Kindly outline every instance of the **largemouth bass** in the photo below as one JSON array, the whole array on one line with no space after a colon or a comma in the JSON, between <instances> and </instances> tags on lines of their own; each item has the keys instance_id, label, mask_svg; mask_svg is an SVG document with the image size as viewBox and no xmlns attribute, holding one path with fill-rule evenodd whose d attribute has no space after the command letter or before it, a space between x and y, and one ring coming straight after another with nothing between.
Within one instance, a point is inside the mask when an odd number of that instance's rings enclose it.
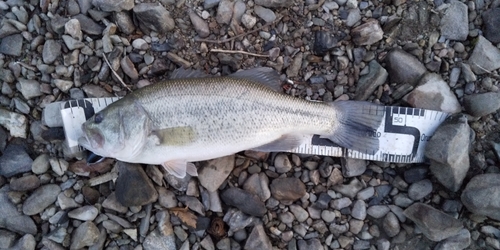
<instances>
[{"instance_id":1,"label":"largemouth bass","mask_svg":"<svg viewBox=\"0 0 500 250\"><path fill-rule=\"evenodd\" d=\"M328 139L343 147L371 154L376 153L379 147L378 138L369 135L379 126L382 118L380 106L368 102L352 101L341 101L328 103L308 101L290 96L275 90L280 84L279 74L270 68L256 68L237 72L231 75L222 77L205 77L193 71L179 70L174 72L174 78L136 90L97 113L82 125L84 136L79 139L79 144L98 155L105 157L111 157L125 162L161 165L170 173L178 177L183 177L187 174L197 175L193 162L217 158L250 149L260 151L285 151L294 149L316 134Z\"/></svg>"}]
</instances>

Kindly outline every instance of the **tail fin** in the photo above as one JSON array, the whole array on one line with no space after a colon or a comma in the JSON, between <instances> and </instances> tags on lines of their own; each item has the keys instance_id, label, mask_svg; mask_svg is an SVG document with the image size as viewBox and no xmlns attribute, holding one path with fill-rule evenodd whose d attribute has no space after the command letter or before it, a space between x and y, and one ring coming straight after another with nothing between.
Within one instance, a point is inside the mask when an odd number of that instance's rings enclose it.
<instances>
[{"instance_id":1,"label":"tail fin","mask_svg":"<svg viewBox=\"0 0 500 250\"><path fill-rule=\"evenodd\" d=\"M340 101L330 103L332 107L334 107L336 115L336 124L333 135L328 136L326 137L342 147L359 151L368 154L375 154L379 148L379 140L375 132L380 125L384 116L384 106L362 101Z\"/></svg>"}]
</instances>

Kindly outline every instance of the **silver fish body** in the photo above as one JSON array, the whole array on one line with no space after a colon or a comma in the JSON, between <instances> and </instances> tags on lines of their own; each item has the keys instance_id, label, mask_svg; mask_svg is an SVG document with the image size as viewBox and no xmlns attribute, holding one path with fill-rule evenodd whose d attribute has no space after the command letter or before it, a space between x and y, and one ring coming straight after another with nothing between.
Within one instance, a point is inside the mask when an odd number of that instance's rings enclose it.
<instances>
[{"instance_id":1,"label":"silver fish body","mask_svg":"<svg viewBox=\"0 0 500 250\"><path fill-rule=\"evenodd\" d=\"M196 174L189 163L228 155L248 149L264 151L281 151L293 149L315 134L325 137L344 147L375 153L378 148L378 140L368 135L380 125L379 106L365 102L350 101L329 103L308 101L280 93L262 84L279 79L276 73L265 68L258 68L246 72L225 77L213 77L174 79L148 86L131 93L112 104L82 125L85 136L79 140L80 144L99 155L127 162L151 164L161 164L170 172L179 177L183 177L185 173Z\"/></svg>"}]
</instances>

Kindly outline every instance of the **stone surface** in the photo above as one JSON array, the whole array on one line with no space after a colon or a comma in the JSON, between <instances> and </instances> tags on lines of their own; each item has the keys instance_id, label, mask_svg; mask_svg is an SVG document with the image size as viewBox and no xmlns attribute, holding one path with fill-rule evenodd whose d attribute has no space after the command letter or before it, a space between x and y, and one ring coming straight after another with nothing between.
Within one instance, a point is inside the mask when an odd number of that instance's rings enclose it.
<instances>
[{"instance_id":1,"label":"stone surface","mask_svg":"<svg viewBox=\"0 0 500 250\"><path fill-rule=\"evenodd\" d=\"M388 52L385 58L386 66L389 76L391 82L400 83L407 83L414 86L416 85L423 74L427 72L425 66L414 56L400 49L396 48Z\"/></svg>"},{"instance_id":2,"label":"stone surface","mask_svg":"<svg viewBox=\"0 0 500 250\"><path fill-rule=\"evenodd\" d=\"M244 249L260 249L265 250L269 249L270 250L273 248L270 240L266 233L262 224L258 224L256 225L255 225L250 234L245 244Z\"/></svg>"},{"instance_id":3,"label":"stone surface","mask_svg":"<svg viewBox=\"0 0 500 250\"><path fill-rule=\"evenodd\" d=\"M267 211L264 204L257 196L246 191L238 188L233 187L226 190L221 194L221 198L224 203L228 205L236 207L243 212L253 216L262 217Z\"/></svg>"},{"instance_id":4,"label":"stone surface","mask_svg":"<svg viewBox=\"0 0 500 250\"><path fill-rule=\"evenodd\" d=\"M5 149L2 156L0 156L0 175L7 177L11 177L18 174L23 173L30 171L33 161L28 154L24 146L17 144L9 144Z\"/></svg>"},{"instance_id":5,"label":"stone surface","mask_svg":"<svg viewBox=\"0 0 500 250\"><path fill-rule=\"evenodd\" d=\"M366 171L367 163L367 161L365 160L356 159L352 158L341 158L343 176L346 177L353 177L361 175Z\"/></svg>"},{"instance_id":6,"label":"stone surface","mask_svg":"<svg viewBox=\"0 0 500 250\"><path fill-rule=\"evenodd\" d=\"M256 0L255 3L255 4L260 5L271 8L288 7L292 5L293 3L293 1L283 0Z\"/></svg>"},{"instance_id":7,"label":"stone surface","mask_svg":"<svg viewBox=\"0 0 500 250\"><path fill-rule=\"evenodd\" d=\"M74 209L69 212L68 213L68 217L83 221L92 221L97 217L99 212L97 208L94 206L88 205L78 208Z\"/></svg>"},{"instance_id":8,"label":"stone surface","mask_svg":"<svg viewBox=\"0 0 500 250\"><path fill-rule=\"evenodd\" d=\"M158 4L152 3L142 3L137 5L133 8L133 12L144 28L148 31L155 31L159 33L164 34L170 31L175 28L175 22L172 18L167 10L162 6Z\"/></svg>"},{"instance_id":9,"label":"stone surface","mask_svg":"<svg viewBox=\"0 0 500 250\"><path fill-rule=\"evenodd\" d=\"M362 24L356 27L351 30L352 41L358 46L367 45L371 45L379 41L383 38L384 33L380 25L378 20L374 19L370 19Z\"/></svg>"},{"instance_id":10,"label":"stone surface","mask_svg":"<svg viewBox=\"0 0 500 250\"><path fill-rule=\"evenodd\" d=\"M8 185L0 188L0 211L2 211L0 214L0 228L4 228L10 231L15 232L21 234L30 234L34 235L37 234L37 227L35 223L31 217L27 215L23 215L17 208L15 204L13 204L9 198L8 192L10 192Z\"/></svg>"},{"instance_id":11,"label":"stone surface","mask_svg":"<svg viewBox=\"0 0 500 250\"><path fill-rule=\"evenodd\" d=\"M360 77L356 90L356 94L354 98L356 100L367 100L370 95L372 95L375 90L381 85L385 83L388 77L387 70L382 67L376 60L369 61L369 73Z\"/></svg>"},{"instance_id":12,"label":"stone surface","mask_svg":"<svg viewBox=\"0 0 500 250\"><path fill-rule=\"evenodd\" d=\"M442 185L453 191L458 191L460 188L470 166L469 161L470 128L465 117L458 115L448 119L439 126L425 148L425 156L431 160L430 169L432 173L439 181Z\"/></svg>"},{"instance_id":13,"label":"stone surface","mask_svg":"<svg viewBox=\"0 0 500 250\"><path fill-rule=\"evenodd\" d=\"M71 238L71 242L70 249L80 249L84 247L90 246L97 242L97 241L99 237L99 230L95 225L93 222L84 222L74 231L72 236Z\"/></svg>"},{"instance_id":14,"label":"stone surface","mask_svg":"<svg viewBox=\"0 0 500 250\"><path fill-rule=\"evenodd\" d=\"M257 173L253 174L247 179L243 185L243 189L253 194L257 195L260 199L260 200L264 201L268 200L271 196L271 193L269 187L269 178L263 173Z\"/></svg>"},{"instance_id":15,"label":"stone surface","mask_svg":"<svg viewBox=\"0 0 500 250\"><path fill-rule=\"evenodd\" d=\"M500 68L500 49L496 48L492 43L482 36L479 37L469 58L468 61L474 73L479 74L490 73L494 70Z\"/></svg>"},{"instance_id":16,"label":"stone surface","mask_svg":"<svg viewBox=\"0 0 500 250\"><path fill-rule=\"evenodd\" d=\"M329 51L333 49L337 44L339 41L337 37L333 34L329 32L323 30L319 30L314 33L314 38L313 51L316 55L323 56Z\"/></svg>"},{"instance_id":17,"label":"stone surface","mask_svg":"<svg viewBox=\"0 0 500 250\"><path fill-rule=\"evenodd\" d=\"M192 24L199 37L204 38L210 35L210 32L209 27L205 20L204 20L193 11L189 11L189 16Z\"/></svg>"},{"instance_id":18,"label":"stone surface","mask_svg":"<svg viewBox=\"0 0 500 250\"><path fill-rule=\"evenodd\" d=\"M82 14L79 14L73 17L73 18L77 19L80 23L82 31L90 35L101 35L104 29L103 27L87 16Z\"/></svg>"},{"instance_id":19,"label":"stone surface","mask_svg":"<svg viewBox=\"0 0 500 250\"><path fill-rule=\"evenodd\" d=\"M40 187L33 192L24 202L22 209L24 214L29 215L34 215L42 212L46 208L55 202L59 193L61 192L61 188L57 185L53 184L48 184Z\"/></svg>"},{"instance_id":20,"label":"stone surface","mask_svg":"<svg viewBox=\"0 0 500 250\"><path fill-rule=\"evenodd\" d=\"M138 164L130 164L119 161L118 163L119 175L116 181L115 193L117 201L125 207L146 205L157 200L158 194L150 178L146 174L142 166Z\"/></svg>"},{"instance_id":21,"label":"stone surface","mask_svg":"<svg viewBox=\"0 0 500 250\"><path fill-rule=\"evenodd\" d=\"M429 179L425 179L414 183L409 186L408 191L408 195L410 199L415 200L419 200L425 197L431 193L432 191L432 183Z\"/></svg>"},{"instance_id":22,"label":"stone surface","mask_svg":"<svg viewBox=\"0 0 500 250\"><path fill-rule=\"evenodd\" d=\"M471 115L477 117L481 117L492 113L497 111L500 107L500 92L487 92L489 93L476 94L468 95L464 96L463 103L466 112Z\"/></svg>"},{"instance_id":23,"label":"stone surface","mask_svg":"<svg viewBox=\"0 0 500 250\"><path fill-rule=\"evenodd\" d=\"M458 234L454 236L452 236L440 242L436 245L435 250L449 250L447 249L460 250L465 249L470 246L471 242L471 235L469 231L469 230L465 229L460 230Z\"/></svg>"},{"instance_id":24,"label":"stone surface","mask_svg":"<svg viewBox=\"0 0 500 250\"><path fill-rule=\"evenodd\" d=\"M44 63L49 64L53 63L61 54L62 52L62 47L61 45L58 41L54 40L46 40L43 47L42 57Z\"/></svg>"},{"instance_id":25,"label":"stone surface","mask_svg":"<svg viewBox=\"0 0 500 250\"><path fill-rule=\"evenodd\" d=\"M233 154L228 156L219 158L208 161L198 172L198 178L201 185L209 191L212 192L216 191L222 184L233 170L234 166L235 157Z\"/></svg>"},{"instance_id":26,"label":"stone surface","mask_svg":"<svg viewBox=\"0 0 500 250\"><path fill-rule=\"evenodd\" d=\"M449 6L446 10L442 19L441 20L441 35L451 40L455 40L462 41L466 40L469 33L468 18L468 10L467 5L461 2L454 0L449 2Z\"/></svg>"},{"instance_id":27,"label":"stone surface","mask_svg":"<svg viewBox=\"0 0 500 250\"><path fill-rule=\"evenodd\" d=\"M489 173L487 174L481 174L474 177L468 183L463 191L461 196L461 200L465 207L471 212L475 214L487 216L493 219L500 221L500 174L494 173Z\"/></svg>"},{"instance_id":28,"label":"stone surface","mask_svg":"<svg viewBox=\"0 0 500 250\"><path fill-rule=\"evenodd\" d=\"M404 210L404 215L409 219L413 221L427 238L433 241L440 241L450 237L458 234L463 227L462 223L459 220L428 205L423 203L416 203Z\"/></svg>"},{"instance_id":29,"label":"stone surface","mask_svg":"<svg viewBox=\"0 0 500 250\"><path fill-rule=\"evenodd\" d=\"M131 10L134 6L134 1L132 0L116 0L112 1L106 0L92 0L92 4L99 9L103 11L110 12L118 12L124 10Z\"/></svg>"},{"instance_id":30,"label":"stone surface","mask_svg":"<svg viewBox=\"0 0 500 250\"><path fill-rule=\"evenodd\" d=\"M271 186L271 193L274 198L281 201L294 201L299 199L306 194L306 190L305 186L303 182L296 178L279 178L272 181Z\"/></svg>"},{"instance_id":31,"label":"stone surface","mask_svg":"<svg viewBox=\"0 0 500 250\"><path fill-rule=\"evenodd\" d=\"M37 243L34 236L30 234L25 234L27 235L22 236L13 247L8 249L12 250L35 250Z\"/></svg>"},{"instance_id":32,"label":"stone surface","mask_svg":"<svg viewBox=\"0 0 500 250\"><path fill-rule=\"evenodd\" d=\"M485 38L489 40L491 42L495 44L500 43L500 7L495 7L497 8L492 8L484 12L483 13L482 17L483 23L483 30Z\"/></svg>"},{"instance_id":33,"label":"stone surface","mask_svg":"<svg viewBox=\"0 0 500 250\"><path fill-rule=\"evenodd\" d=\"M420 80L417 87L402 99L409 104L415 108L420 108L441 111L451 113L457 113L461 111L461 107L455 95L451 91L448 85L439 75L432 73L426 73Z\"/></svg>"},{"instance_id":34,"label":"stone surface","mask_svg":"<svg viewBox=\"0 0 500 250\"><path fill-rule=\"evenodd\" d=\"M266 23L273 22L276 18L276 16L273 11L267 8L263 7L259 5L254 6L254 10L255 14L265 21Z\"/></svg>"},{"instance_id":35,"label":"stone surface","mask_svg":"<svg viewBox=\"0 0 500 250\"><path fill-rule=\"evenodd\" d=\"M290 160L286 154L279 154L275 157L274 161L274 165L277 173L285 173L291 170L292 168L292 164Z\"/></svg>"},{"instance_id":36,"label":"stone surface","mask_svg":"<svg viewBox=\"0 0 500 250\"><path fill-rule=\"evenodd\" d=\"M20 78L18 81L17 89L20 91L25 99L29 99L40 96L43 94L40 90L40 84L38 81Z\"/></svg>"},{"instance_id":37,"label":"stone surface","mask_svg":"<svg viewBox=\"0 0 500 250\"><path fill-rule=\"evenodd\" d=\"M0 53L7 55L14 56L20 56L22 51L23 39L22 35L18 34L15 34L2 38L0 44Z\"/></svg>"},{"instance_id":38,"label":"stone surface","mask_svg":"<svg viewBox=\"0 0 500 250\"><path fill-rule=\"evenodd\" d=\"M11 190L18 191L27 191L35 189L39 187L40 185L40 181L38 177L34 175L27 175L11 181L10 186Z\"/></svg>"}]
</instances>

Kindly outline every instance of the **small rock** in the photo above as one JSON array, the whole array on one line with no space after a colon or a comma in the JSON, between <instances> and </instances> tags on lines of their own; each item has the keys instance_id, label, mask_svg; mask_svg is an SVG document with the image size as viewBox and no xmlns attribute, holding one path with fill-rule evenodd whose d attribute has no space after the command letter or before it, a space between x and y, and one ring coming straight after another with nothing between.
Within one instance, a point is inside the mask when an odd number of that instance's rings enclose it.
<instances>
[{"instance_id":1,"label":"small rock","mask_svg":"<svg viewBox=\"0 0 500 250\"><path fill-rule=\"evenodd\" d=\"M7 36L1 39L0 46L0 53L7 55L16 56L20 56L22 51L23 39L22 35L20 34L15 34L13 35Z\"/></svg>"},{"instance_id":2,"label":"small rock","mask_svg":"<svg viewBox=\"0 0 500 250\"><path fill-rule=\"evenodd\" d=\"M417 58L410 54L400 49L396 48L389 51L385 57L386 67L389 73L390 79L391 82L400 83L407 83L414 86L418 83L422 75L427 72L425 67Z\"/></svg>"},{"instance_id":3,"label":"small rock","mask_svg":"<svg viewBox=\"0 0 500 250\"><path fill-rule=\"evenodd\" d=\"M53 83L57 86L55 87L59 88L62 92L67 93L73 86L73 81L64 80L60 79L53 79Z\"/></svg>"},{"instance_id":4,"label":"small rock","mask_svg":"<svg viewBox=\"0 0 500 250\"><path fill-rule=\"evenodd\" d=\"M15 232L21 234L28 234L37 235L37 227L31 216L23 215L11 201L8 193L10 192L9 188L4 186L5 187L0 188L0 211L2 211L0 214L0 228L6 228L10 231Z\"/></svg>"},{"instance_id":5,"label":"small rock","mask_svg":"<svg viewBox=\"0 0 500 250\"><path fill-rule=\"evenodd\" d=\"M483 22L483 30L485 38L489 40L491 42L495 44L500 43L500 7L497 6L496 8L492 8L487 10L483 12L482 16Z\"/></svg>"},{"instance_id":6,"label":"small rock","mask_svg":"<svg viewBox=\"0 0 500 250\"><path fill-rule=\"evenodd\" d=\"M381 65L376 62L376 60L372 60L369 64L369 73L360 77L357 87L356 91L355 100L367 100L370 95L381 85L385 83L388 77L388 73Z\"/></svg>"},{"instance_id":7,"label":"small rock","mask_svg":"<svg viewBox=\"0 0 500 250\"><path fill-rule=\"evenodd\" d=\"M303 53L300 53L300 52L296 54L290 66L287 68L286 73L289 78L295 77L297 76L302 65Z\"/></svg>"},{"instance_id":8,"label":"small rock","mask_svg":"<svg viewBox=\"0 0 500 250\"><path fill-rule=\"evenodd\" d=\"M354 198L359 191L363 188L363 184L356 178L353 178L351 182L349 184L337 185L333 186L333 188L335 191L340 193L352 199L353 198Z\"/></svg>"},{"instance_id":9,"label":"small rock","mask_svg":"<svg viewBox=\"0 0 500 250\"><path fill-rule=\"evenodd\" d=\"M297 246L298 244L298 250L313 250L311 249L318 250L324 250L324 248L319 239L315 238L307 240L299 240Z\"/></svg>"},{"instance_id":10,"label":"small rock","mask_svg":"<svg viewBox=\"0 0 500 250\"><path fill-rule=\"evenodd\" d=\"M221 0L204 0L204 9L209 9L214 7L218 5L220 1Z\"/></svg>"},{"instance_id":11,"label":"small rock","mask_svg":"<svg viewBox=\"0 0 500 250\"><path fill-rule=\"evenodd\" d=\"M294 201L299 199L303 197L306 193L306 188L303 182L296 178L279 178L273 180L271 184L271 193L274 198L280 201Z\"/></svg>"},{"instance_id":12,"label":"small rock","mask_svg":"<svg viewBox=\"0 0 500 250\"><path fill-rule=\"evenodd\" d=\"M295 218L298 222L302 222L306 221L309 216L308 212L305 209L298 205L293 204L289 206L290 210L290 212L292 212L295 217Z\"/></svg>"},{"instance_id":13,"label":"small rock","mask_svg":"<svg viewBox=\"0 0 500 250\"><path fill-rule=\"evenodd\" d=\"M373 205L375 206L370 206L367 210L367 214L376 219L381 218L387 214L390 210L390 208L385 205Z\"/></svg>"},{"instance_id":14,"label":"small rock","mask_svg":"<svg viewBox=\"0 0 500 250\"><path fill-rule=\"evenodd\" d=\"M209 36L210 34L209 26L208 25L206 21L204 20L193 11L189 11L189 16L192 24L199 37L204 38Z\"/></svg>"},{"instance_id":15,"label":"small rock","mask_svg":"<svg viewBox=\"0 0 500 250\"><path fill-rule=\"evenodd\" d=\"M49 167L50 167L49 160L49 155L45 154L41 154L33 161L31 170L32 170L33 173L38 174L43 174L48 171Z\"/></svg>"},{"instance_id":16,"label":"small rock","mask_svg":"<svg viewBox=\"0 0 500 250\"><path fill-rule=\"evenodd\" d=\"M132 80L136 80L139 78L139 74L136 69L134 65L128 56L126 56L120 61L120 65L124 73L129 76Z\"/></svg>"},{"instance_id":17,"label":"small rock","mask_svg":"<svg viewBox=\"0 0 500 250\"><path fill-rule=\"evenodd\" d=\"M2 156L0 156L0 175L4 176L8 178L20 173L24 173L30 171L33 161L27 153L24 147L20 145L16 144L9 144L4 151Z\"/></svg>"},{"instance_id":18,"label":"small rock","mask_svg":"<svg viewBox=\"0 0 500 250\"><path fill-rule=\"evenodd\" d=\"M408 195L410 199L415 200L419 200L425 197L431 193L432 191L432 183L429 179L425 179L414 183L409 186L408 191Z\"/></svg>"},{"instance_id":19,"label":"small rock","mask_svg":"<svg viewBox=\"0 0 500 250\"><path fill-rule=\"evenodd\" d=\"M467 83L471 82L475 82L477 79L476 75L473 73L471 68L469 64L463 63L461 63L461 71L464 79Z\"/></svg>"},{"instance_id":20,"label":"small rock","mask_svg":"<svg viewBox=\"0 0 500 250\"><path fill-rule=\"evenodd\" d=\"M319 56L323 56L327 54L327 52L334 48L340 40L337 38L332 34L326 31L321 30L317 30L319 31L316 31L314 37L315 37L314 41L313 50L314 53Z\"/></svg>"},{"instance_id":21,"label":"small rock","mask_svg":"<svg viewBox=\"0 0 500 250\"><path fill-rule=\"evenodd\" d=\"M10 248L8 249L15 250L35 250L37 243L34 236L30 234L26 234L18 240L16 244Z\"/></svg>"},{"instance_id":22,"label":"small rock","mask_svg":"<svg viewBox=\"0 0 500 250\"><path fill-rule=\"evenodd\" d=\"M255 4L270 8L289 7L294 3L293 1L283 0L254 0Z\"/></svg>"},{"instance_id":23,"label":"small rock","mask_svg":"<svg viewBox=\"0 0 500 250\"><path fill-rule=\"evenodd\" d=\"M266 233L262 224L259 224L255 225L247 240L245 244L244 249L256 249L269 250L273 249L271 242L268 237Z\"/></svg>"},{"instance_id":24,"label":"small rock","mask_svg":"<svg viewBox=\"0 0 500 250\"><path fill-rule=\"evenodd\" d=\"M87 97L92 98L111 97L112 97L112 95L101 87L97 85L85 84L82 88L85 93L86 93Z\"/></svg>"},{"instance_id":25,"label":"small rock","mask_svg":"<svg viewBox=\"0 0 500 250\"><path fill-rule=\"evenodd\" d=\"M413 167L404 172L404 180L408 183L414 183L419 181L425 179L429 171L427 167L419 166L415 166L417 167Z\"/></svg>"},{"instance_id":26,"label":"small rock","mask_svg":"<svg viewBox=\"0 0 500 250\"><path fill-rule=\"evenodd\" d=\"M0 229L0 248L5 249L7 249L13 246L17 237L16 238L16 234L12 232L6 230Z\"/></svg>"},{"instance_id":27,"label":"small rock","mask_svg":"<svg viewBox=\"0 0 500 250\"><path fill-rule=\"evenodd\" d=\"M441 20L441 35L451 40L455 40L462 41L466 40L469 33L468 18L468 9L467 5L461 2L457 1L450 1L449 6L446 10L444 15Z\"/></svg>"},{"instance_id":28,"label":"small rock","mask_svg":"<svg viewBox=\"0 0 500 250\"><path fill-rule=\"evenodd\" d=\"M398 219L394 213L390 212L388 212L383 221L383 228L387 235L387 236L391 237L395 237L400 231L400 225Z\"/></svg>"},{"instance_id":29,"label":"small rock","mask_svg":"<svg viewBox=\"0 0 500 250\"><path fill-rule=\"evenodd\" d=\"M50 158L49 161L52 171L58 175L58 176L62 176L68 168L69 167L69 163L63 159L54 158Z\"/></svg>"},{"instance_id":30,"label":"small rock","mask_svg":"<svg viewBox=\"0 0 500 250\"><path fill-rule=\"evenodd\" d=\"M274 161L274 165L277 173L284 173L288 172L292 169L292 165L290 161L290 160L286 154L279 154L275 157Z\"/></svg>"},{"instance_id":31,"label":"small rock","mask_svg":"<svg viewBox=\"0 0 500 250\"><path fill-rule=\"evenodd\" d=\"M250 176L245 182L243 186L243 189L249 192L258 196L262 201L266 201L270 198L271 194L269 187L269 180L267 176L263 173L255 173Z\"/></svg>"},{"instance_id":32,"label":"small rock","mask_svg":"<svg viewBox=\"0 0 500 250\"><path fill-rule=\"evenodd\" d=\"M384 33L377 19L370 19L363 24L356 27L351 30L352 41L358 46L365 45L371 45L379 41L383 38Z\"/></svg>"},{"instance_id":33,"label":"small rock","mask_svg":"<svg viewBox=\"0 0 500 250\"><path fill-rule=\"evenodd\" d=\"M43 62L47 64L51 64L52 63L61 55L62 51L62 46L55 40L46 40L44 44L44 45L42 53Z\"/></svg>"},{"instance_id":34,"label":"small rock","mask_svg":"<svg viewBox=\"0 0 500 250\"><path fill-rule=\"evenodd\" d=\"M119 175L116 181L115 194L119 203L126 207L135 206L140 206L148 204L157 200L158 194L150 178L146 174L141 165L137 164L130 164L119 161L118 163Z\"/></svg>"},{"instance_id":35,"label":"small rock","mask_svg":"<svg viewBox=\"0 0 500 250\"><path fill-rule=\"evenodd\" d=\"M24 202L22 209L24 214L29 215L34 215L42 212L46 208L55 202L59 193L61 192L61 188L57 185L53 184L49 184L42 186L35 190Z\"/></svg>"},{"instance_id":36,"label":"small rock","mask_svg":"<svg viewBox=\"0 0 500 250\"><path fill-rule=\"evenodd\" d=\"M90 35L101 35L102 31L103 33L104 28L93 20L85 15L81 14L79 14L73 17L73 18L77 19L80 23L81 29L86 33Z\"/></svg>"},{"instance_id":37,"label":"small rock","mask_svg":"<svg viewBox=\"0 0 500 250\"><path fill-rule=\"evenodd\" d=\"M461 107L458 101L456 96L452 93L448 85L439 75L432 73L426 73L421 79L417 87L402 99L413 107L433 110L437 110L450 113L457 113L461 111Z\"/></svg>"},{"instance_id":38,"label":"small rock","mask_svg":"<svg viewBox=\"0 0 500 250\"><path fill-rule=\"evenodd\" d=\"M471 235L468 229L463 228L465 229L460 230L458 234L454 236L452 236L440 242L439 243L434 249L435 250L449 250L447 249L460 250L465 249L470 246L471 242Z\"/></svg>"},{"instance_id":39,"label":"small rock","mask_svg":"<svg viewBox=\"0 0 500 250\"><path fill-rule=\"evenodd\" d=\"M492 43L482 36L479 37L471 55L468 60L468 64L469 63L474 73L479 74L489 73L499 68L500 68L500 49L496 48Z\"/></svg>"},{"instance_id":40,"label":"small rock","mask_svg":"<svg viewBox=\"0 0 500 250\"><path fill-rule=\"evenodd\" d=\"M81 49L81 48L85 47L85 44L82 42L75 39L70 36L66 35L63 35L62 37L65 44L68 49L71 50Z\"/></svg>"},{"instance_id":41,"label":"small rock","mask_svg":"<svg viewBox=\"0 0 500 250\"><path fill-rule=\"evenodd\" d=\"M99 237L100 232L93 222L88 221L83 223L75 230L71 239L71 244L70 249L80 249L85 247L90 246L96 243Z\"/></svg>"},{"instance_id":42,"label":"small rock","mask_svg":"<svg viewBox=\"0 0 500 250\"><path fill-rule=\"evenodd\" d=\"M40 89L40 84L38 81L19 78L18 81L17 89L22 93L25 99L29 99L43 95Z\"/></svg>"},{"instance_id":43,"label":"small rock","mask_svg":"<svg viewBox=\"0 0 500 250\"><path fill-rule=\"evenodd\" d=\"M466 175L469 168L469 155L470 133L470 128L465 117L454 117L453 119L449 118L439 126L430 140L427 144L425 150L425 156L429 158L431 162L430 169L434 176L439 180L442 185L455 192L458 191Z\"/></svg>"},{"instance_id":44,"label":"small rock","mask_svg":"<svg viewBox=\"0 0 500 250\"><path fill-rule=\"evenodd\" d=\"M219 3L217 11L216 20L219 24L229 24L231 20L233 13L234 2L230 0L221 0Z\"/></svg>"},{"instance_id":45,"label":"small rock","mask_svg":"<svg viewBox=\"0 0 500 250\"><path fill-rule=\"evenodd\" d=\"M148 43L145 40L141 38L136 38L138 39L135 39L132 43L133 48L140 50L147 50L149 46L148 47Z\"/></svg>"},{"instance_id":46,"label":"small rock","mask_svg":"<svg viewBox=\"0 0 500 250\"><path fill-rule=\"evenodd\" d=\"M99 9L106 12L118 12L124 10L130 10L135 7L134 6L134 1L132 0L116 0L112 1L106 0L92 0L92 4Z\"/></svg>"},{"instance_id":47,"label":"small rock","mask_svg":"<svg viewBox=\"0 0 500 250\"><path fill-rule=\"evenodd\" d=\"M143 3L136 5L133 9L134 14L144 27L149 30L155 31L159 33L164 34L171 30L175 28L175 23L169 13L164 7L159 4L151 3Z\"/></svg>"},{"instance_id":48,"label":"small rock","mask_svg":"<svg viewBox=\"0 0 500 250\"><path fill-rule=\"evenodd\" d=\"M241 19L242 24L248 29L252 29L255 25L257 22L257 18L249 14L244 13Z\"/></svg>"},{"instance_id":49,"label":"small rock","mask_svg":"<svg viewBox=\"0 0 500 250\"><path fill-rule=\"evenodd\" d=\"M70 208L74 208L79 206L74 199L71 198L66 196L63 191L57 196L57 203L61 209L61 210L65 210Z\"/></svg>"},{"instance_id":50,"label":"small rock","mask_svg":"<svg viewBox=\"0 0 500 250\"><path fill-rule=\"evenodd\" d=\"M500 220L500 174L494 173L490 173L486 174L481 174L473 177L466 186L461 195L461 200L465 207L471 212L475 214L487 216L495 220Z\"/></svg>"},{"instance_id":51,"label":"small rock","mask_svg":"<svg viewBox=\"0 0 500 250\"><path fill-rule=\"evenodd\" d=\"M263 7L259 5L254 6L254 10L255 14L265 21L267 23L273 22L276 18L276 17L275 13L271 10L267 8Z\"/></svg>"},{"instance_id":52,"label":"small rock","mask_svg":"<svg viewBox=\"0 0 500 250\"><path fill-rule=\"evenodd\" d=\"M351 27L355 25L355 24L361 20L361 13L359 9L357 8L353 8L355 9L349 9L348 12L346 21L346 25L347 27Z\"/></svg>"},{"instance_id":53,"label":"small rock","mask_svg":"<svg viewBox=\"0 0 500 250\"><path fill-rule=\"evenodd\" d=\"M28 176L24 176L17 179L12 180L10 184L10 188L14 191L27 191L35 189L39 187L40 185L40 181L37 176L33 175L26 175Z\"/></svg>"},{"instance_id":54,"label":"small rock","mask_svg":"<svg viewBox=\"0 0 500 250\"><path fill-rule=\"evenodd\" d=\"M363 220L366 218L366 213L367 215L366 209L366 205L364 201L362 200L357 200L354 204L351 212L351 216L356 219Z\"/></svg>"},{"instance_id":55,"label":"small rock","mask_svg":"<svg viewBox=\"0 0 500 250\"><path fill-rule=\"evenodd\" d=\"M221 195L222 201L228 205L235 206L243 212L253 216L262 217L267 211L264 204L257 196L250 193L244 190L237 188L233 187L224 191Z\"/></svg>"},{"instance_id":56,"label":"small rock","mask_svg":"<svg viewBox=\"0 0 500 250\"><path fill-rule=\"evenodd\" d=\"M121 213L125 213L128 211L127 207L125 207L119 202L118 201L116 197L115 192L112 192L102 203L102 207L105 208L110 209L117 212Z\"/></svg>"},{"instance_id":57,"label":"small rock","mask_svg":"<svg viewBox=\"0 0 500 250\"><path fill-rule=\"evenodd\" d=\"M93 221L97 216L99 212L97 208L95 206L87 205L73 210L68 213L68 217L71 218L83 221Z\"/></svg>"},{"instance_id":58,"label":"small rock","mask_svg":"<svg viewBox=\"0 0 500 250\"><path fill-rule=\"evenodd\" d=\"M76 19L70 19L65 25L65 33L70 35L70 36L78 41L82 41L83 37L83 34L81 30L80 22Z\"/></svg>"},{"instance_id":59,"label":"small rock","mask_svg":"<svg viewBox=\"0 0 500 250\"><path fill-rule=\"evenodd\" d=\"M215 159L208 161L199 171L198 177L200 184L210 192L213 192L217 190L227 178L234 168L235 160L234 154L228 156Z\"/></svg>"},{"instance_id":60,"label":"small rock","mask_svg":"<svg viewBox=\"0 0 500 250\"><path fill-rule=\"evenodd\" d=\"M427 238L433 241L440 241L455 235L459 233L459 232L463 227L462 223L457 219L430 206L426 204L422 203L416 203L404 210L404 215L415 223Z\"/></svg>"},{"instance_id":61,"label":"small rock","mask_svg":"<svg viewBox=\"0 0 500 250\"><path fill-rule=\"evenodd\" d=\"M120 31L127 35L132 34L135 30L135 26L130 15L128 11L124 11L120 12L114 12L114 19Z\"/></svg>"},{"instance_id":62,"label":"small rock","mask_svg":"<svg viewBox=\"0 0 500 250\"><path fill-rule=\"evenodd\" d=\"M481 117L492 113L497 111L500 107L500 92L487 92L489 93L476 94L468 95L464 96L463 103L465 109L467 113L473 116L477 117Z\"/></svg>"}]
</instances>

